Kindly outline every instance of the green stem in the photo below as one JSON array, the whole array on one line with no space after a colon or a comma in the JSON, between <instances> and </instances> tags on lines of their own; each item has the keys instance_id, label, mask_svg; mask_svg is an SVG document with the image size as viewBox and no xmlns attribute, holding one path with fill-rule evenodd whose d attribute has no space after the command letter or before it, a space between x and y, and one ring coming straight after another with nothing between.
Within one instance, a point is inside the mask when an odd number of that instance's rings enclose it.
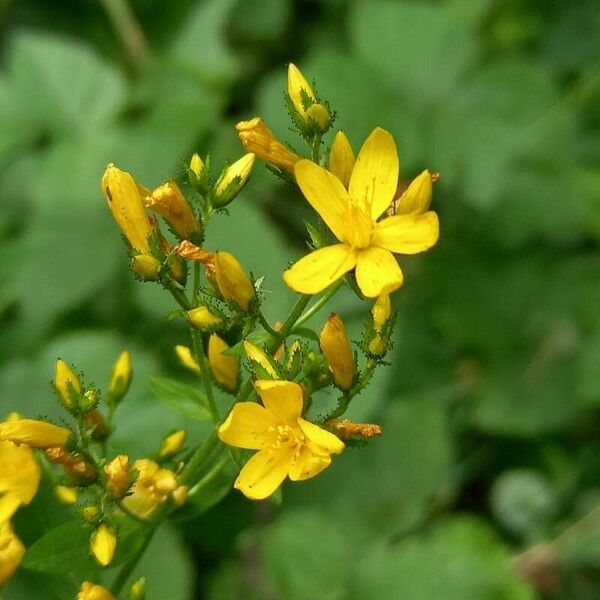
<instances>
[{"instance_id":1,"label":"green stem","mask_svg":"<svg viewBox=\"0 0 600 600\"><path fill-rule=\"evenodd\" d=\"M194 268L193 266L194 273L193 290L193 294L192 301L195 301L197 295L200 288L200 262L194 262Z\"/></svg>"},{"instance_id":2,"label":"green stem","mask_svg":"<svg viewBox=\"0 0 600 600\"><path fill-rule=\"evenodd\" d=\"M326 293L318 300L305 312L297 319L290 333L292 333L300 327L320 310L337 292L344 285L344 279L340 278L337 282L330 286Z\"/></svg>"},{"instance_id":3,"label":"green stem","mask_svg":"<svg viewBox=\"0 0 600 600\"><path fill-rule=\"evenodd\" d=\"M261 311L259 309L258 314L258 319L262 326L269 334L273 336L279 337L281 336L280 332L276 330L271 326L270 325Z\"/></svg>"},{"instance_id":4,"label":"green stem","mask_svg":"<svg viewBox=\"0 0 600 600\"><path fill-rule=\"evenodd\" d=\"M218 475L229 462L229 456L225 453L216 463L194 486L190 491L190 494L196 494L211 483Z\"/></svg>"},{"instance_id":5,"label":"green stem","mask_svg":"<svg viewBox=\"0 0 600 600\"><path fill-rule=\"evenodd\" d=\"M193 306L189 301L183 291L177 287L175 283L168 277L163 277L161 282L166 289L170 292L173 297L182 308L187 311L191 310Z\"/></svg>"},{"instance_id":6,"label":"green stem","mask_svg":"<svg viewBox=\"0 0 600 600\"><path fill-rule=\"evenodd\" d=\"M215 401L211 379L211 375L209 367L203 347L201 335L199 331L193 328L190 328L193 345L193 348L196 360L200 368L200 374L209 405L213 422L216 426L220 421L220 415Z\"/></svg>"},{"instance_id":7,"label":"green stem","mask_svg":"<svg viewBox=\"0 0 600 600\"><path fill-rule=\"evenodd\" d=\"M147 530L146 534L140 547L137 551L123 566L116 577L111 587L112 594L116 597L121 591L145 552L153 537L158 525L158 523Z\"/></svg>"},{"instance_id":8,"label":"green stem","mask_svg":"<svg viewBox=\"0 0 600 600\"><path fill-rule=\"evenodd\" d=\"M280 338L285 339L291 332L312 297L311 295L301 295L289 314L282 327L278 333ZM275 351L281 342L281 339L274 339L266 347L267 352L271 353Z\"/></svg>"},{"instance_id":9,"label":"green stem","mask_svg":"<svg viewBox=\"0 0 600 600\"><path fill-rule=\"evenodd\" d=\"M196 475L198 469L208 457L216 446L218 442L217 430L215 428L205 441L196 450L192 455L181 472L178 478L179 483L183 485L190 485L193 481Z\"/></svg>"}]
</instances>

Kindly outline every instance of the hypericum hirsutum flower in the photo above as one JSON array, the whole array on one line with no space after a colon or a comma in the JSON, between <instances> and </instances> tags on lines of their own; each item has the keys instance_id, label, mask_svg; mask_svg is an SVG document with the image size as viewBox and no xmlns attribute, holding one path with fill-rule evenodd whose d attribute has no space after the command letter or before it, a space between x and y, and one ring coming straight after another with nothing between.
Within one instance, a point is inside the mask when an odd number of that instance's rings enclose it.
<instances>
[{"instance_id":1,"label":"hypericum hirsutum flower","mask_svg":"<svg viewBox=\"0 0 600 600\"><path fill-rule=\"evenodd\" d=\"M82 584L77 596L76 600L115 600L115 597L105 588L99 585L96 585L91 582L87 581Z\"/></svg>"},{"instance_id":2,"label":"hypericum hirsutum flower","mask_svg":"<svg viewBox=\"0 0 600 600\"><path fill-rule=\"evenodd\" d=\"M133 486L131 495L126 496L122 503L131 511L142 517L147 517L156 507L164 502L172 492L176 490L178 486L175 474L170 470L162 468L155 462L149 459L137 459L132 468L139 473Z\"/></svg>"},{"instance_id":3,"label":"hypericum hirsutum flower","mask_svg":"<svg viewBox=\"0 0 600 600\"><path fill-rule=\"evenodd\" d=\"M227 419L219 428L219 436L222 441L232 446L259 451L244 465L233 485L250 499L263 499L274 493L287 476L294 482L314 477L331 463L331 454L340 454L345 445L333 434L302 418L303 399L302 388L296 383L288 381L260 380L254 384L264 406L252 402L243 402L235 404Z\"/></svg>"},{"instance_id":4,"label":"hypericum hirsutum flower","mask_svg":"<svg viewBox=\"0 0 600 600\"><path fill-rule=\"evenodd\" d=\"M403 275L393 253L412 254L423 252L435 244L439 235L438 215L431 211L396 215L380 219L393 201L398 184L399 162L395 143L391 134L377 127L363 144L353 169L347 190L336 176L311 161L301 160L295 167L296 180L305 197L322 218L338 240L337 244L318 249L300 260L284 273L284 280L294 291L305 294L314 294L323 290L354 268L358 285L365 297L375 297L385 291L389 293L402 285Z\"/></svg>"}]
</instances>

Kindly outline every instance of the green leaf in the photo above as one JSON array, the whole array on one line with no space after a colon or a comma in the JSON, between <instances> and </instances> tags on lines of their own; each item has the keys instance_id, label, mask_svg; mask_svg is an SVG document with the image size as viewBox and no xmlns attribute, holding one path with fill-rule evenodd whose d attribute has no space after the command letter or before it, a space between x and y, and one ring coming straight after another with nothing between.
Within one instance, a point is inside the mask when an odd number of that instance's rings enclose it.
<instances>
[{"instance_id":1,"label":"green leaf","mask_svg":"<svg viewBox=\"0 0 600 600\"><path fill-rule=\"evenodd\" d=\"M76 573L78 577L88 577L100 569L92 561L89 552L89 539L92 531L91 527L83 525L78 519L61 525L49 531L28 548L23 560L23 567L31 570L66 575L70 573Z\"/></svg>"},{"instance_id":2,"label":"green leaf","mask_svg":"<svg viewBox=\"0 0 600 600\"><path fill-rule=\"evenodd\" d=\"M193 387L175 380L163 377L150 377L150 388L158 399L167 406L189 418L202 421L210 421L211 417L206 397L200 391Z\"/></svg>"}]
</instances>

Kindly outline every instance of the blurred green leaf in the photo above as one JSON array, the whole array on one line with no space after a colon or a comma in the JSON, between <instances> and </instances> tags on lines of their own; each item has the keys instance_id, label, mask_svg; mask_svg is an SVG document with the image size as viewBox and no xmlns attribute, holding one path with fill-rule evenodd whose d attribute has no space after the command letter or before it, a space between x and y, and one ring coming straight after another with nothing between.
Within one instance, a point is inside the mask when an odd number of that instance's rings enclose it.
<instances>
[{"instance_id":1,"label":"blurred green leaf","mask_svg":"<svg viewBox=\"0 0 600 600\"><path fill-rule=\"evenodd\" d=\"M208 406L208 402L205 396L197 389L193 387L175 380L163 377L150 377L150 387L157 398L167 406L189 418L197 420L206 421L211 420L211 416Z\"/></svg>"}]
</instances>

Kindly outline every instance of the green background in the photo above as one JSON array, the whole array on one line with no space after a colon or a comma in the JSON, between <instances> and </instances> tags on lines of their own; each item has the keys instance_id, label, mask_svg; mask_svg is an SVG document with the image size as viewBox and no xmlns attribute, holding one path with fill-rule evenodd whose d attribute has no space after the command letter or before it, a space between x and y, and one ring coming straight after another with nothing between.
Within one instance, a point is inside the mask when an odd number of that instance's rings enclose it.
<instances>
[{"instance_id":1,"label":"green background","mask_svg":"<svg viewBox=\"0 0 600 600\"><path fill-rule=\"evenodd\" d=\"M200 441L208 428L166 408L148 386L149 375L189 378L174 358L173 345L188 342L184 326L165 319L173 304L159 288L133 281L119 235L98 188L105 164L115 162L150 187L179 172L193 151L210 152L215 166L243 154L233 127L237 121L261 114L278 136L301 147L290 130L283 101L286 62L294 61L338 112L336 127L344 128L356 149L376 124L392 131L398 143L402 178L408 180L427 167L441 173L432 204L442 220L440 243L423 257L401 259L407 283L393 298L399 317L390 363L351 407L353 417L381 422L385 434L362 449L348 450L315 480L283 486L283 504L251 503L234 490L217 506L194 505L195 517L163 527L139 570L149 576L149 600L360 600L468 600L597 599L600 595L600 7L598 0L301 1L297 0L135 0L130 3L146 42L140 53L129 50L109 16L119 1L25 1L0 3L0 394L2 411L61 418L49 385L57 355L75 364L102 387L120 350L130 349L135 372L132 390L117 414L119 427L113 443L137 456L153 451L166 429L186 425L190 445ZM232 251L255 276L265 275L266 313L272 321L285 316L293 299L281 281L281 271L304 251L306 203L257 163L252 180L232 207L230 221L220 217L209 233L207 247ZM92 566L84 555L76 578L65 569L66 558L33 555L2 595L8 600L70 598ZM29 546L47 529L73 519L44 486L37 500L16 519L17 530ZM358 340L365 306L346 290L333 302ZM87 543L64 534L77 552ZM217 501L231 481L226 478L214 492ZM311 323L320 328L324 314Z\"/></svg>"}]
</instances>

